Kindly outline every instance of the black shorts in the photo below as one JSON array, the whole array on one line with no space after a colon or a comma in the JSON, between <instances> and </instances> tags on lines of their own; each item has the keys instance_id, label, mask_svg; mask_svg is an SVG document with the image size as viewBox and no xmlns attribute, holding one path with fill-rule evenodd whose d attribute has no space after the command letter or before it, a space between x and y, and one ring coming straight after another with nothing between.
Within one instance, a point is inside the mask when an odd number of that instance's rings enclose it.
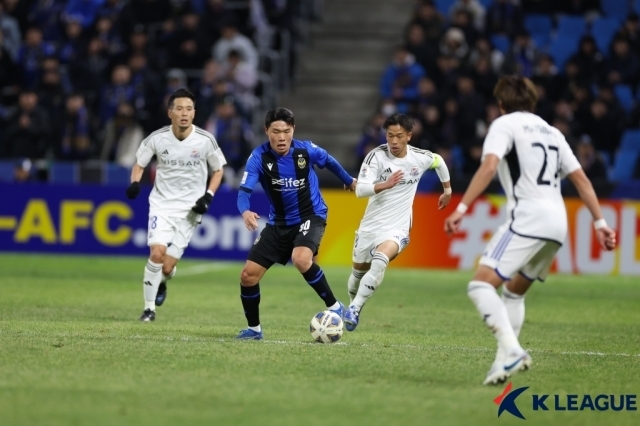
<instances>
[{"instance_id":1,"label":"black shorts","mask_svg":"<svg viewBox=\"0 0 640 426\"><path fill-rule=\"evenodd\" d=\"M295 225L275 225L267 224L255 242L248 255L248 259L268 269L275 263L279 263L284 265L290 260L294 247L308 247L313 252L314 256L317 255L319 248L326 226L325 220L319 217L315 216L304 220L300 223Z\"/></svg>"}]
</instances>

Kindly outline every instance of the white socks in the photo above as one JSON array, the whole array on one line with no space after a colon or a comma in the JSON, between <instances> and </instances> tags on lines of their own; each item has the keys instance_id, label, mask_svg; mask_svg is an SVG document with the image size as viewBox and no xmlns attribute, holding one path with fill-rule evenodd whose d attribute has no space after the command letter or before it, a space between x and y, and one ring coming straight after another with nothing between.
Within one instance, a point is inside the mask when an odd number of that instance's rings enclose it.
<instances>
[{"instance_id":1,"label":"white socks","mask_svg":"<svg viewBox=\"0 0 640 426\"><path fill-rule=\"evenodd\" d=\"M155 301L158 289L163 276L162 271L162 264L153 262L149 259L144 271L143 290L145 302L145 310L148 309L155 311Z\"/></svg>"},{"instance_id":2,"label":"white socks","mask_svg":"<svg viewBox=\"0 0 640 426\"><path fill-rule=\"evenodd\" d=\"M352 268L352 272L349 277L348 282L348 291L350 299L350 304L352 303L357 294L360 282L366 273L366 271L360 271Z\"/></svg>"},{"instance_id":3,"label":"white socks","mask_svg":"<svg viewBox=\"0 0 640 426\"><path fill-rule=\"evenodd\" d=\"M365 274L360 283L356 296L351 303L351 306L355 306L358 311L360 311L368 299L375 291L382 282L384 274L389 262L389 258L384 254L380 252L376 252L373 256L370 270Z\"/></svg>"},{"instance_id":4,"label":"white socks","mask_svg":"<svg viewBox=\"0 0 640 426\"><path fill-rule=\"evenodd\" d=\"M509 320L517 339L518 338L524 321L525 313L524 295L519 295L508 290L505 283L502 288L502 300L507 310ZM502 362L505 355L504 351L498 343L498 348L495 362Z\"/></svg>"},{"instance_id":5,"label":"white socks","mask_svg":"<svg viewBox=\"0 0 640 426\"><path fill-rule=\"evenodd\" d=\"M498 341L499 347L507 354L518 351L523 351L519 343L509 320L509 315L504 303L498 295L495 288L491 284L480 281L471 281L468 286L468 295L476 307L488 328L490 329Z\"/></svg>"}]
</instances>

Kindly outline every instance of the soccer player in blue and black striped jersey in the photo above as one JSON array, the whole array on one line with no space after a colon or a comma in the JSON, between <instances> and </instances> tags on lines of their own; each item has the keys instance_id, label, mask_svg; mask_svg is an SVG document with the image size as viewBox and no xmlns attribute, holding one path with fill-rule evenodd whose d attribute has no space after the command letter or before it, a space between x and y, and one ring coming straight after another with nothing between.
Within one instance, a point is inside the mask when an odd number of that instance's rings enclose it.
<instances>
[{"instance_id":1,"label":"soccer player in blue and black striped jersey","mask_svg":"<svg viewBox=\"0 0 640 426\"><path fill-rule=\"evenodd\" d=\"M327 308L343 317L345 308L333 295L323 271L313 259L317 253L326 226L327 208L320 192L318 179L313 167L327 168L341 179L346 189L354 190L356 182L332 156L312 142L293 139L295 124L293 113L284 107L268 111L265 118L265 131L269 140L255 149L247 161L238 196L238 206L248 230L257 230L259 216L250 210L250 195L255 185L259 182L270 200L269 220L251 249L241 275L241 299L249 327L238 334L236 338L259 340L263 338L259 317L260 290L259 281L268 269L275 263L286 264L290 258L308 283L324 301Z\"/></svg>"}]
</instances>

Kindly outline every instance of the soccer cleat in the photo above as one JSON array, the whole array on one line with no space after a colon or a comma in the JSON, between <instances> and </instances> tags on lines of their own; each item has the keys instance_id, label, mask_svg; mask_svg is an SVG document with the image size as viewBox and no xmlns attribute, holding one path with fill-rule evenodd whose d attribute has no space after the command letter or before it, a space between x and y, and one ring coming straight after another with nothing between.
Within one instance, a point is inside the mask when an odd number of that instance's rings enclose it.
<instances>
[{"instance_id":1,"label":"soccer cleat","mask_svg":"<svg viewBox=\"0 0 640 426\"><path fill-rule=\"evenodd\" d=\"M354 331L358 324L359 320L359 313L356 308L353 304L352 306L345 310L344 318L343 319L345 327L347 331Z\"/></svg>"},{"instance_id":2,"label":"soccer cleat","mask_svg":"<svg viewBox=\"0 0 640 426\"><path fill-rule=\"evenodd\" d=\"M483 383L483 385L496 385L504 383L508 378L519 371L524 371L529 369L532 365L532 357L526 352L519 352L506 357L501 363L494 362L486 378Z\"/></svg>"},{"instance_id":3,"label":"soccer cleat","mask_svg":"<svg viewBox=\"0 0 640 426\"><path fill-rule=\"evenodd\" d=\"M155 311L153 311L149 309L145 309L142 314L140 318L140 321L145 322L150 322L155 320Z\"/></svg>"},{"instance_id":4,"label":"soccer cleat","mask_svg":"<svg viewBox=\"0 0 640 426\"><path fill-rule=\"evenodd\" d=\"M235 339L242 340L262 340L263 338L263 332L261 331L257 332L248 328L242 330L236 335Z\"/></svg>"},{"instance_id":5,"label":"soccer cleat","mask_svg":"<svg viewBox=\"0 0 640 426\"><path fill-rule=\"evenodd\" d=\"M162 281L159 285L155 301L155 305L157 306L161 306L164 302L166 300L167 294L167 286L166 282Z\"/></svg>"},{"instance_id":6,"label":"soccer cleat","mask_svg":"<svg viewBox=\"0 0 640 426\"><path fill-rule=\"evenodd\" d=\"M340 302L338 300L339 306L339 308L334 310L329 310L332 312L338 315L342 319L344 319L345 314L346 310L345 306Z\"/></svg>"}]
</instances>

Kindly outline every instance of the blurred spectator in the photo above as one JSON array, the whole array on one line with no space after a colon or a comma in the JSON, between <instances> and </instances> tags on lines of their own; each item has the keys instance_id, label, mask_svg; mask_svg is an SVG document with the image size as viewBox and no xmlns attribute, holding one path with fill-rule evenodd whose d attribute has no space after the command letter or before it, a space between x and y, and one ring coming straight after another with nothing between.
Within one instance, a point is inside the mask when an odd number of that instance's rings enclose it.
<instances>
[{"instance_id":1,"label":"blurred spectator","mask_svg":"<svg viewBox=\"0 0 640 426\"><path fill-rule=\"evenodd\" d=\"M204 13L201 21L208 36L212 40L218 40L221 36L221 29L225 21L229 19L231 15L224 5L224 0L206 0L204 7Z\"/></svg>"},{"instance_id":2,"label":"blurred spectator","mask_svg":"<svg viewBox=\"0 0 640 426\"><path fill-rule=\"evenodd\" d=\"M548 98L546 89L543 85L536 81L535 86L538 97L538 102L536 103L535 114L539 116L548 123L550 124L554 117L554 106L552 101Z\"/></svg>"},{"instance_id":3,"label":"blurred spectator","mask_svg":"<svg viewBox=\"0 0 640 426\"><path fill-rule=\"evenodd\" d=\"M118 22L120 16L125 5L125 0L105 0L102 4L98 9L96 15L97 18L106 18L110 20L114 23Z\"/></svg>"},{"instance_id":4,"label":"blurred spectator","mask_svg":"<svg viewBox=\"0 0 640 426\"><path fill-rule=\"evenodd\" d=\"M486 38L480 37L476 42L471 52L469 60L473 65L480 57L485 57L489 59L492 70L496 73L500 73L504 60L504 54L498 50L492 47L490 41Z\"/></svg>"},{"instance_id":5,"label":"blurred spectator","mask_svg":"<svg viewBox=\"0 0 640 426\"><path fill-rule=\"evenodd\" d=\"M202 71L201 78L197 83L195 87L194 93L196 97L196 116L193 123L201 127L203 124L213 112L217 101L215 93L215 83L220 78L222 71L220 65L213 59L206 62Z\"/></svg>"},{"instance_id":6,"label":"blurred spectator","mask_svg":"<svg viewBox=\"0 0 640 426\"><path fill-rule=\"evenodd\" d=\"M467 143L474 138L476 130L476 122L482 118L485 113L484 99L475 90L474 82L469 74L462 74L457 82L457 102L459 110L457 119L460 127L458 129L458 138L463 143Z\"/></svg>"},{"instance_id":7,"label":"blurred spectator","mask_svg":"<svg viewBox=\"0 0 640 426\"><path fill-rule=\"evenodd\" d=\"M438 43L445 26L444 18L439 14L432 1L427 0L420 3L410 24L417 24L421 25L424 31L426 40L431 43Z\"/></svg>"},{"instance_id":8,"label":"blurred spectator","mask_svg":"<svg viewBox=\"0 0 640 426\"><path fill-rule=\"evenodd\" d=\"M571 131L571 127L568 121L564 118L556 117L551 124L559 130L563 135L568 143L572 148L576 146L577 140L573 133Z\"/></svg>"},{"instance_id":9,"label":"blurred spectator","mask_svg":"<svg viewBox=\"0 0 640 426\"><path fill-rule=\"evenodd\" d=\"M522 28L522 22L523 18L521 8L512 0L494 0L487 10L485 29L489 34L503 34L512 37L518 30Z\"/></svg>"},{"instance_id":10,"label":"blurred spectator","mask_svg":"<svg viewBox=\"0 0 640 426\"><path fill-rule=\"evenodd\" d=\"M244 164L251 151L251 143L253 136L251 126L244 118L238 115L235 106L235 101L232 96L227 96L219 102L216 108L215 114L210 117L205 124L204 128L214 135L227 160L227 164L224 168L224 174L225 182L234 187L239 186L242 175Z\"/></svg>"},{"instance_id":11,"label":"blurred spectator","mask_svg":"<svg viewBox=\"0 0 640 426\"><path fill-rule=\"evenodd\" d=\"M472 18L471 14L467 11L463 10L457 10L454 15L451 23L452 27L460 29L464 33L464 38L468 45L474 45L476 40L480 37L480 33L473 24Z\"/></svg>"},{"instance_id":12,"label":"blurred spectator","mask_svg":"<svg viewBox=\"0 0 640 426\"><path fill-rule=\"evenodd\" d=\"M4 4L0 1L0 33L2 34L3 38L0 44L0 47L4 47L10 55L11 59L15 61L17 57L21 42L21 32L17 20L13 17L7 14L4 9Z\"/></svg>"},{"instance_id":13,"label":"blurred spectator","mask_svg":"<svg viewBox=\"0 0 640 426\"><path fill-rule=\"evenodd\" d=\"M149 37L143 25L136 25L128 37L129 43L126 44L124 49L114 58L113 63L117 64L126 62L126 60L134 54L141 53L145 55L149 66L157 71L165 66L166 58L158 52L156 48L149 43Z\"/></svg>"},{"instance_id":14,"label":"blurred spectator","mask_svg":"<svg viewBox=\"0 0 640 426\"><path fill-rule=\"evenodd\" d=\"M599 13L600 5L600 0L559 0L555 10L565 13L575 15L584 15L588 13ZM612 1L610 0L601 0L604 1Z\"/></svg>"},{"instance_id":15,"label":"blurred spectator","mask_svg":"<svg viewBox=\"0 0 640 426\"><path fill-rule=\"evenodd\" d=\"M443 97L452 93L455 92L455 88L457 83L457 79L460 73L460 62L456 57L443 55L437 58L437 71L433 77L436 84L439 89L439 92Z\"/></svg>"},{"instance_id":16,"label":"blurred spectator","mask_svg":"<svg viewBox=\"0 0 640 426\"><path fill-rule=\"evenodd\" d=\"M636 54L640 55L640 18L636 12L631 12L627 17L622 28L618 30L616 34L616 38L622 38L626 39L630 46L632 51L636 52Z\"/></svg>"},{"instance_id":17,"label":"blurred spectator","mask_svg":"<svg viewBox=\"0 0 640 426\"><path fill-rule=\"evenodd\" d=\"M224 23L221 32L222 37L215 43L212 52L213 56L218 62L223 63L228 59L228 55L231 50L238 51L243 60L253 69L257 69L258 65L258 54L256 49L251 40L239 32L235 20L229 20Z\"/></svg>"},{"instance_id":18,"label":"blurred spectator","mask_svg":"<svg viewBox=\"0 0 640 426\"><path fill-rule=\"evenodd\" d=\"M116 28L115 29L113 18L106 16L102 16L96 21L95 30L95 37L101 41L105 49L109 55L115 55L121 52L124 48L121 38Z\"/></svg>"},{"instance_id":19,"label":"blurred spectator","mask_svg":"<svg viewBox=\"0 0 640 426\"><path fill-rule=\"evenodd\" d=\"M384 114L377 112L368 121L364 128L359 142L356 147L357 162L354 166L358 168L364 160L368 153L373 149L382 144L386 143L386 135L384 130L382 127L386 118Z\"/></svg>"},{"instance_id":20,"label":"blurred spectator","mask_svg":"<svg viewBox=\"0 0 640 426\"><path fill-rule=\"evenodd\" d=\"M486 100L493 99L493 91L498 80L498 75L492 71L489 58L485 56L482 57L478 58L473 66L472 75L477 90Z\"/></svg>"},{"instance_id":21,"label":"blurred spectator","mask_svg":"<svg viewBox=\"0 0 640 426\"><path fill-rule=\"evenodd\" d=\"M41 38L49 42L54 42L61 39L62 33L61 19L66 5L66 0L35 0L31 5L31 9L29 15L29 19L30 25L38 28L41 33Z\"/></svg>"},{"instance_id":22,"label":"blurred spectator","mask_svg":"<svg viewBox=\"0 0 640 426\"><path fill-rule=\"evenodd\" d=\"M552 14L554 11L554 4L548 0L521 0L520 3L524 12L532 14Z\"/></svg>"},{"instance_id":23,"label":"blurred spectator","mask_svg":"<svg viewBox=\"0 0 640 426\"><path fill-rule=\"evenodd\" d=\"M18 160L14 162L14 182L18 183L27 182L35 180L35 175L32 173L33 169L31 160L27 158L23 158Z\"/></svg>"},{"instance_id":24,"label":"blurred spectator","mask_svg":"<svg viewBox=\"0 0 640 426\"><path fill-rule=\"evenodd\" d=\"M99 114L100 122L104 125L115 115L118 105L123 102L135 104L135 97L136 93L131 81L131 72L127 65L118 65L112 70L111 84L108 84L104 89L101 96L100 112Z\"/></svg>"},{"instance_id":25,"label":"blurred spectator","mask_svg":"<svg viewBox=\"0 0 640 426\"><path fill-rule=\"evenodd\" d=\"M533 74L532 81L537 84L543 86L548 97L553 101L557 100L561 96L560 90L558 87L558 76L557 78L558 71L551 57L544 53L539 59L534 69Z\"/></svg>"},{"instance_id":26,"label":"blurred spectator","mask_svg":"<svg viewBox=\"0 0 640 426\"><path fill-rule=\"evenodd\" d=\"M421 110L420 120L422 124L422 138L420 148L424 149L428 149L435 152L439 150L441 139L441 114L439 108L434 105L429 105Z\"/></svg>"},{"instance_id":27,"label":"blurred spectator","mask_svg":"<svg viewBox=\"0 0 640 426\"><path fill-rule=\"evenodd\" d=\"M565 97L573 97L578 87L588 85L588 81L582 80L580 73L580 68L574 59L570 59L565 63L564 74L558 75L556 79L557 84L556 87L562 91L559 95Z\"/></svg>"},{"instance_id":28,"label":"blurred spectator","mask_svg":"<svg viewBox=\"0 0 640 426\"><path fill-rule=\"evenodd\" d=\"M246 62L242 60L240 54L235 50L230 50L227 61L221 65L221 72L225 79L232 84L234 97L241 107L242 111L242 115L249 119L253 108L257 106L259 102L257 98L254 94L254 91L258 82L257 71Z\"/></svg>"},{"instance_id":29,"label":"blurred spectator","mask_svg":"<svg viewBox=\"0 0 640 426\"><path fill-rule=\"evenodd\" d=\"M433 80L427 77L424 77L419 80L418 93L417 108L422 109L430 105L440 105L440 96Z\"/></svg>"},{"instance_id":30,"label":"blurred spectator","mask_svg":"<svg viewBox=\"0 0 640 426\"><path fill-rule=\"evenodd\" d=\"M89 158L94 152L94 147L91 141L90 124L90 120L89 113L85 105L83 95L76 93L69 96L66 102L65 116L64 121L64 132L59 146L57 149L57 158L64 160L83 160Z\"/></svg>"},{"instance_id":31,"label":"blurred spectator","mask_svg":"<svg viewBox=\"0 0 640 426\"><path fill-rule=\"evenodd\" d=\"M181 26L173 35L169 45L169 57L168 66L189 69L201 68L208 56L207 50L211 43L206 33L202 28L200 24L200 17L194 12L186 12L181 19Z\"/></svg>"},{"instance_id":32,"label":"blurred spectator","mask_svg":"<svg viewBox=\"0 0 640 426\"><path fill-rule=\"evenodd\" d=\"M36 90L38 94L39 104L47 113L51 129L50 140L52 143L57 141L62 135L63 128L65 99L70 87L64 85L60 71L59 63L56 58L52 57L43 60L42 72L42 76Z\"/></svg>"},{"instance_id":33,"label":"blurred spectator","mask_svg":"<svg viewBox=\"0 0 640 426\"><path fill-rule=\"evenodd\" d=\"M19 94L18 106L17 110L11 114L5 127L5 137L0 146L0 157L7 158L24 157L34 159L44 158L48 149L47 139L49 135L50 129L47 115L45 111L38 106L38 97L36 93L32 91L26 90Z\"/></svg>"},{"instance_id":34,"label":"blurred spectator","mask_svg":"<svg viewBox=\"0 0 640 426\"><path fill-rule=\"evenodd\" d=\"M555 120L563 120L568 124L570 134L577 135L583 133L583 129L581 125L575 120L575 116L573 108L570 102L566 99L563 98L558 100L555 104L554 110L554 114Z\"/></svg>"},{"instance_id":35,"label":"blurred spectator","mask_svg":"<svg viewBox=\"0 0 640 426\"><path fill-rule=\"evenodd\" d=\"M122 21L124 34L129 34L138 23L143 25L164 22L172 16L173 7L170 0L132 0L123 7L120 17Z\"/></svg>"},{"instance_id":36,"label":"blurred spectator","mask_svg":"<svg viewBox=\"0 0 640 426\"><path fill-rule=\"evenodd\" d=\"M32 27L27 30L24 43L18 54L18 61L22 70L22 83L24 87L32 89L37 83L39 79L40 63L44 57L51 56L55 53L55 49L53 45L42 40L42 33L39 28Z\"/></svg>"},{"instance_id":37,"label":"blurred spectator","mask_svg":"<svg viewBox=\"0 0 640 426\"><path fill-rule=\"evenodd\" d=\"M458 28L450 28L444 35L440 43L440 52L442 55L456 58L461 64L466 64L470 52L463 31Z\"/></svg>"},{"instance_id":38,"label":"blurred spectator","mask_svg":"<svg viewBox=\"0 0 640 426\"><path fill-rule=\"evenodd\" d=\"M630 50L629 42L623 37L614 38L612 45L612 51L608 63L608 68L607 81L612 84L625 84L635 86L638 80L640 69L640 63L637 54Z\"/></svg>"},{"instance_id":39,"label":"blurred spectator","mask_svg":"<svg viewBox=\"0 0 640 426\"><path fill-rule=\"evenodd\" d=\"M485 19L486 11L484 6L477 0L457 0L451 7L449 11L450 18L454 18L456 12L460 10L465 11L469 13L474 26L478 31L483 31L485 23Z\"/></svg>"},{"instance_id":40,"label":"blurred spectator","mask_svg":"<svg viewBox=\"0 0 640 426\"><path fill-rule=\"evenodd\" d=\"M473 127L473 123L466 123L468 128L464 128L459 118L459 105L455 98L451 97L446 100L444 104L444 115L441 128L441 139L438 145L442 148L451 149L460 143L459 133L461 132L465 135L467 135L475 130Z\"/></svg>"},{"instance_id":41,"label":"blurred spectator","mask_svg":"<svg viewBox=\"0 0 640 426\"><path fill-rule=\"evenodd\" d=\"M406 50L415 57L417 63L423 67L428 75L433 73L436 67L436 58L438 54L438 50L437 45L431 43L426 39L423 27L418 24L413 24L408 27L406 35Z\"/></svg>"},{"instance_id":42,"label":"blurred spectator","mask_svg":"<svg viewBox=\"0 0 640 426\"><path fill-rule=\"evenodd\" d=\"M101 149L100 159L106 161L114 161L121 166L126 168L130 168L136 163L136 153L138 148L144 137L144 131L141 125L136 121L134 108L129 103L122 103L118 105L116 115L106 125L104 142Z\"/></svg>"},{"instance_id":43,"label":"blurred spectator","mask_svg":"<svg viewBox=\"0 0 640 426\"><path fill-rule=\"evenodd\" d=\"M128 64L131 74L131 84L134 89L134 93L136 116L143 124L146 130L150 132L155 124L151 115L156 111L156 107L162 97L164 85L161 76L153 70L147 64L147 57L142 53L134 53L129 59Z\"/></svg>"},{"instance_id":44,"label":"blurred spectator","mask_svg":"<svg viewBox=\"0 0 640 426\"><path fill-rule=\"evenodd\" d=\"M613 155L618 147L622 131L623 121L624 117L615 117L610 111L606 103L602 100L596 99L591 105L589 118L584 121L584 130L590 137L596 149L602 151L606 151Z\"/></svg>"},{"instance_id":45,"label":"blurred spectator","mask_svg":"<svg viewBox=\"0 0 640 426\"><path fill-rule=\"evenodd\" d=\"M602 53L598 49L595 43L595 39L591 35L586 35L581 38L578 52L571 57L571 61L575 62L578 68L578 79L583 82L589 84L595 84L601 81L604 76L605 68L605 59Z\"/></svg>"},{"instance_id":46,"label":"blurred spectator","mask_svg":"<svg viewBox=\"0 0 640 426\"><path fill-rule=\"evenodd\" d=\"M19 78L18 69L7 49L2 44L3 35L0 31L0 102L2 101L2 97L7 96L11 96L17 92L19 85Z\"/></svg>"},{"instance_id":47,"label":"blurred spectator","mask_svg":"<svg viewBox=\"0 0 640 426\"><path fill-rule=\"evenodd\" d=\"M108 56L103 43L99 38L92 38L89 42L85 51L72 62L69 67L69 74L73 82L74 89L85 93L87 97L88 103L92 105L96 103L101 90L105 85L107 81L107 71L109 64Z\"/></svg>"},{"instance_id":48,"label":"blurred spectator","mask_svg":"<svg viewBox=\"0 0 640 426\"><path fill-rule=\"evenodd\" d=\"M83 28L89 28L95 22L96 16L100 8L104 4L105 0L68 0L65 11L65 15L67 19L79 22Z\"/></svg>"},{"instance_id":49,"label":"blurred spectator","mask_svg":"<svg viewBox=\"0 0 640 426\"><path fill-rule=\"evenodd\" d=\"M585 173L590 180L595 183L607 181L608 175L607 168L604 161L599 153L597 153L591 141L591 138L587 135L582 135L576 148L576 156L580 163Z\"/></svg>"},{"instance_id":50,"label":"blurred spectator","mask_svg":"<svg viewBox=\"0 0 640 426\"><path fill-rule=\"evenodd\" d=\"M68 64L81 52L83 40L82 39L82 27L79 21L75 19L71 19L66 21L65 30L65 39L58 49L57 55L62 64Z\"/></svg>"},{"instance_id":51,"label":"blurred spectator","mask_svg":"<svg viewBox=\"0 0 640 426\"><path fill-rule=\"evenodd\" d=\"M4 0L3 3L4 12L12 17L16 19L17 23L18 23L21 34L25 33L28 26L29 16L32 4L32 1L16 0Z\"/></svg>"},{"instance_id":52,"label":"blurred spectator","mask_svg":"<svg viewBox=\"0 0 640 426\"><path fill-rule=\"evenodd\" d=\"M529 78L533 75L535 66L538 62L541 55L530 36L529 32L525 30L519 30L515 38L511 48L506 56L503 66L504 73L509 74L517 74L525 76Z\"/></svg>"},{"instance_id":53,"label":"blurred spectator","mask_svg":"<svg viewBox=\"0 0 640 426\"><path fill-rule=\"evenodd\" d=\"M399 112L407 112L409 108L409 103L416 101L418 96L418 84L421 77L425 75L425 71L419 64L415 63L415 58L408 52L404 46L399 46L395 49L392 63L386 69L382 77L381 86L381 93L383 97L392 99L397 103Z\"/></svg>"}]
</instances>

